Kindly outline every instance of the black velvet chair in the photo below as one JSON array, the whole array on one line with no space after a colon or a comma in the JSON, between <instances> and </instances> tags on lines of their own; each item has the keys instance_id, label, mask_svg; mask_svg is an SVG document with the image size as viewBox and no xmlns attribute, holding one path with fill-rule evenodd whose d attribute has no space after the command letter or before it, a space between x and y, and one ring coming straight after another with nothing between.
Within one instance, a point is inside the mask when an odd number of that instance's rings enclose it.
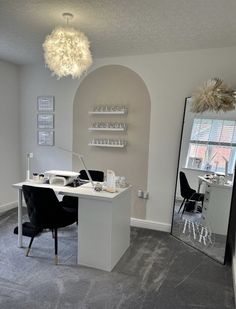
<instances>
[{"instance_id":1,"label":"black velvet chair","mask_svg":"<svg viewBox=\"0 0 236 309\"><path fill-rule=\"evenodd\" d=\"M104 173L103 171L93 170L88 170L91 177L93 181L102 182L104 181ZM86 182L89 180L87 174L85 170L82 170L78 173L80 173L79 178L79 180L81 183Z\"/></svg>"},{"instance_id":2,"label":"black velvet chair","mask_svg":"<svg viewBox=\"0 0 236 309\"><path fill-rule=\"evenodd\" d=\"M74 209L78 210L78 198L76 197L68 196L64 196L63 198L63 202L65 206L69 209L73 208ZM103 171L93 170L88 170L90 174L93 181L102 182L104 181L104 173ZM88 182L89 180L89 179L85 170L82 170L78 173L80 173L79 178L79 185L81 185Z\"/></svg>"},{"instance_id":3,"label":"black velvet chair","mask_svg":"<svg viewBox=\"0 0 236 309\"><path fill-rule=\"evenodd\" d=\"M54 237L55 245L55 264L59 263L58 262L58 241L57 232L58 228L62 228L77 222L78 218L76 211L69 210L64 207L64 203L59 201L54 191L50 188L46 188L23 185L22 189L24 197L27 207L28 215L31 223L35 228L46 229L51 229ZM34 234L31 238L27 251L26 256L28 256L35 236Z\"/></svg>"},{"instance_id":4,"label":"black velvet chair","mask_svg":"<svg viewBox=\"0 0 236 309\"><path fill-rule=\"evenodd\" d=\"M180 171L179 175L180 179L180 188L181 196L183 197L183 201L178 211L178 214L183 206L182 216L186 209L187 203L191 201L195 202L200 201L202 204L203 207L204 196L205 195L201 193L197 193L196 190L192 189L189 184L185 174L184 172Z\"/></svg>"}]
</instances>

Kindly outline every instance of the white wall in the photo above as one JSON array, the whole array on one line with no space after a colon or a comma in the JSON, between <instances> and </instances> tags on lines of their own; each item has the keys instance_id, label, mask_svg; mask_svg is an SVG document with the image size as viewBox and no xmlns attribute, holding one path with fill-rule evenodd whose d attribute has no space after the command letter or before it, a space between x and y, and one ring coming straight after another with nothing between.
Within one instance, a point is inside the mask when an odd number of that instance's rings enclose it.
<instances>
[{"instance_id":1,"label":"white wall","mask_svg":"<svg viewBox=\"0 0 236 309\"><path fill-rule=\"evenodd\" d=\"M146 219L166 224L170 227L177 166L179 144L185 97L191 95L192 91L206 80L213 77L219 77L234 87L236 86L236 57L236 47L230 48L214 49L183 52L121 57L115 58L97 59L92 69L109 64L118 64L126 66L138 73L144 81L149 91L151 100L151 113L149 159L148 180L148 189L150 193L150 198L147 204L147 212ZM41 65L24 66L21 72L21 96L22 112L21 116L22 126L22 149L23 159L27 152L31 151L35 153L33 170L43 170L50 168L65 168L70 169L72 165L70 155L59 150L54 147L38 147L36 143L36 99L37 95L50 94L55 95L56 101L56 144L72 149L72 108L74 96L80 82L69 78L57 81L55 77L50 77L50 73Z\"/></svg>"},{"instance_id":2,"label":"white wall","mask_svg":"<svg viewBox=\"0 0 236 309\"><path fill-rule=\"evenodd\" d=\"M19 68L16 66L6 62L0 61L0 176L0 211L16 201L17 197L17 192L12 188L12 184L20 180L20 164L19 149L20 145L19 140L20 135L19 118L20 103L19 96Z\"/></svg>"},{"instance_id":3,"label":"white wall","mask_svg":"<svg viewBox=\"0 0 236 309\"><path fill-rule=\"evenodd\" d=\"M73 99L79 82L71 79L58 80L52 76L42 63L41 65L29 65L22 67L20 77L21 99L21 115L20 120L22 125L21 134L21 141L22 145L21 154L21 162L23 172L25 176L26 164L26 154L33 151L34 157L31 161L31 172L41 172L47 169L59 169L72 170L72 162L70 157L66 152L62 151L55 147L47 146L37 146L37 96L44 95L55 95L55 136L56 144L64 147L68 149L72 149L73 128L72 122L73 120Z\"/></svg>"}]
</instances>

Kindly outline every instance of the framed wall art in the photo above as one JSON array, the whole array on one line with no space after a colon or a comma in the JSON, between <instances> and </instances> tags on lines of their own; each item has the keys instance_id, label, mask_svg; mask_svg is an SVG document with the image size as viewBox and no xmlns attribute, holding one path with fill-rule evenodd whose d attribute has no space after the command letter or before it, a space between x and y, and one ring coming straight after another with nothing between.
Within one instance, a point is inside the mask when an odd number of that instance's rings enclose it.
<instances>
[{"instance_id":1,"label":"framed wall art","mask_svg":"<svg viewBox=\"0 0 236 309\"><path fill-rule=\"evenodd\" d=\"M54 96L48 95L50 96L38 96L37 99L37 108L38 112L54 112Z\"/></svg>"},{"instance_id":2,"label":"framed wall art","mask_svg":"<svg viewBox=\"0 0 236 309\"><path fill-rule=\"evenodd\" d=\"M53 146L54 144L54 131L50 130L46 131L47 130L38 130L37 133L38 136L37 137L38 145L49 146Z\"/></svg>"},{"instance_id":3,"label":"framed wall art","mask_svg":"<svg viewBox=\"0 0 236 309\"><path fill-rule=\"evenodd\" d=\"M54 129L54 114L50 114L40 113L37 115L37 128L40 129Z\"/></svg>"}]
</instances>

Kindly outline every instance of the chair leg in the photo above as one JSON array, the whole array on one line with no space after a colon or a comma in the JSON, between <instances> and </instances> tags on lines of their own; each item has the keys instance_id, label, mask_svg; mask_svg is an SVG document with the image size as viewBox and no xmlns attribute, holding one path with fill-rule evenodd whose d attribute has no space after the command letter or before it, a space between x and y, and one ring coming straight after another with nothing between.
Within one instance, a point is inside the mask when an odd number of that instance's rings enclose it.
<instances>
[{"instance_id":1,"label":"chair leg","mask_svg":"<svg viewBox=\"0 0 236 309\"><path fill-rule=\"evenodd\" d=\"M181 219L183 215L186 208L186 204L188 201L188 199L186 199L186 201L184 205L183 210L181 215Z\"/></svg>"},{"instance_id":2,"label":"chair leg","mask_svg":"<svg viewBox=\"0 0 236 309\"><path fill-rule=\"evenodd\" d=\"M53 240L55 238L54 231L55 230L51 229L52 235Z\"/></svg>"},{"instance_id":3,"label":"chair leg","mask_svg":"<svg viewBox=\"0 0 236 309\"><path fill-rule=\"evenodd\" d=\"M30 240L30 242L26 252L26 256L28 256L33 242L34 238L34 236L32 236Z\"/></svg>"},{"instance_id":4,"label":"chair leg","mask_svg":"<svg viewBox=\"0 0 236 309\"><path fill-rule=\"evenodd\" d=\"M54 229L54 234L55 248L55 257L54 261L57 266L58 262L58 237L57 228Z\"/></svg>"},{"instance_id":5,"label":"chair leg","mask_svg":"<svg viewBox=\"0 0 236 309\"><path fill-rule=\"evenodd\" d=\"M181 204L180 209L179 207L178 213L179 213L181 209L184 204L186 199L184 199Z\"/></svg>"}]
</instances>

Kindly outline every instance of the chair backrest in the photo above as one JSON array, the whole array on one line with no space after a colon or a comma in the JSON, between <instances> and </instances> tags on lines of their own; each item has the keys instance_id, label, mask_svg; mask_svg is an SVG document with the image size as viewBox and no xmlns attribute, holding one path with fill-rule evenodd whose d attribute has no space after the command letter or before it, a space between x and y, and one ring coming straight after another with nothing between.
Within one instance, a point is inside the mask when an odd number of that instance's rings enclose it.
<instances>
[{"instance_id":1,"label":"chair backrest","mask_svg":"<svg viewBox=\"0 0 236 309\"><path fill-rule=\"evenodd\" d=\"M34 226L39 227L46 228L52 225L56 217L59 213L62 208L56 195L53 189L23 185L22 189L24 197L27 207L28 214L30 221Z\"/></svg>"},{"instance_id":2,"label":"chair backrest","mask_svg":"<svg viewBox=\"0 0 236 309\"><path fill-rule=\"evenodd\" d=\"M104 180L104 173L103 171L93 170L88 170L90 174L93 181L103 182ZM82 181L88 181L88 177L86 172L85 170L81 170L80 172L79 179Z\"/></svg>"},{"instance_id":3,"label":"chair backrest","mask_svg":"<svg viewBox=\"0 0 236 309\"><path fill-rule=\"evenodd\" d=\"M196 191L191 188L186 177L185 173L181 171L180 171L179 175L180 179L180 186L181 196L184 198L190 198L193 193L196 192Z\"/></svg>"}]
</instances>

